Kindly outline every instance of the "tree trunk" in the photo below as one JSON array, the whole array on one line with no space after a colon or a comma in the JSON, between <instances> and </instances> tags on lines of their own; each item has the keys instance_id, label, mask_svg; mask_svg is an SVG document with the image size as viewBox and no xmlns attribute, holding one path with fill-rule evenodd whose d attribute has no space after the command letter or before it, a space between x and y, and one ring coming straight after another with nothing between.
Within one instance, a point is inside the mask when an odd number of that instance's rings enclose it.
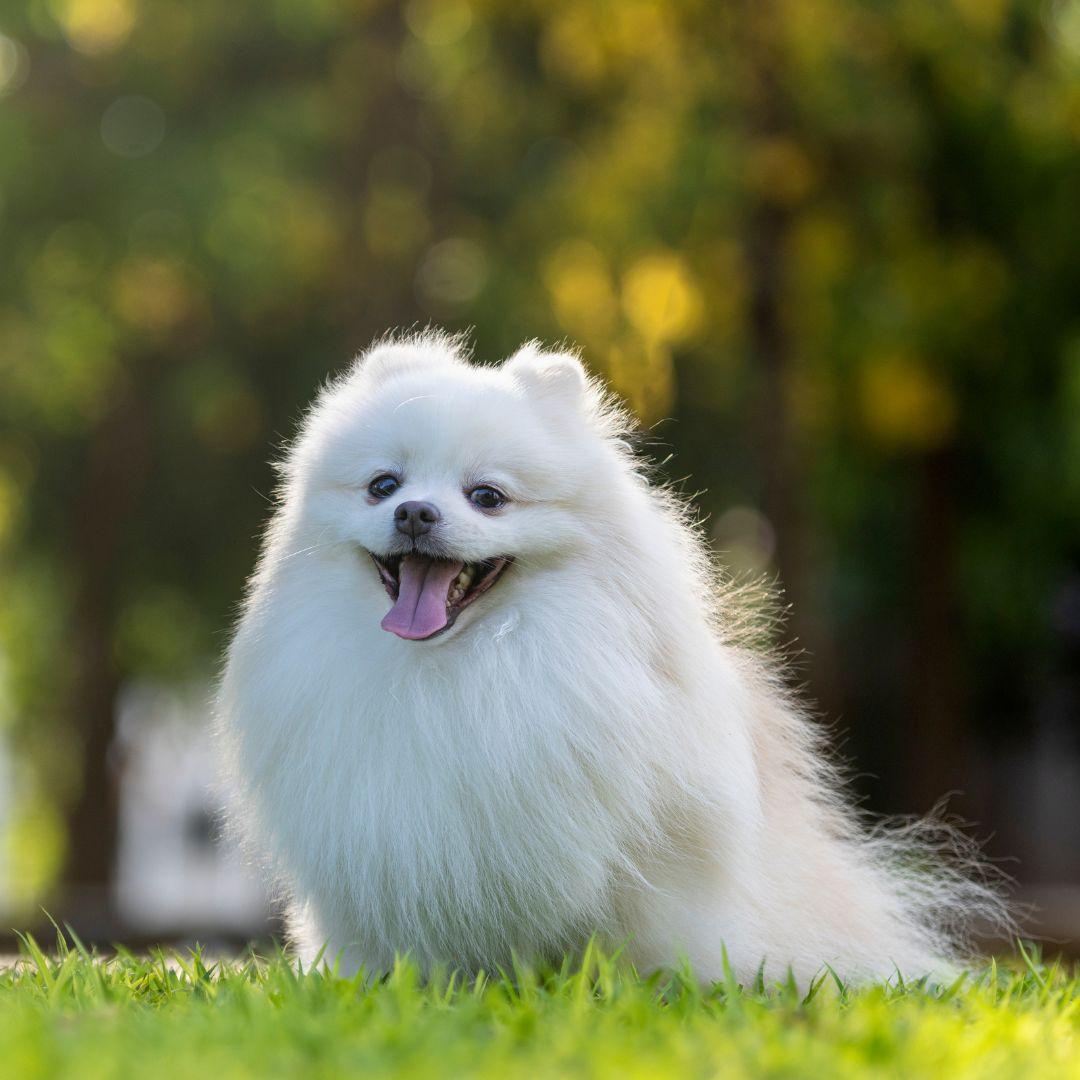
<instances>
[{"instance_id":1,"label":"tree trunk","mask_svg":"<svg viewBox=\"0 0 1080 1080\"><path fill-rule=\"evenodd\" d=\"M787 613L785 634L813 659L801 674L813 703L830 715L838 710L839 701L832 650L814 611L809 534L805 502L807 448L801 439L791 409L792 367L798 358L786 322L785 304L789 286L789 244L796 211L783 192L763 190L757 194L748 218L746 246L749 279L751 347L762 377L757 417L763 510L773 528L776 540L775 563ZM779 16L773 4L762 2L744 5L742 21L743 53L750 61L752 90L745 122L752 144L780 138L797 139L792 107L777 74L781 70Z\"/></svg>"},{"instance_id":2,"label":"tree trunk","mask_svg":"<svg viewBox=\"0 0 1080 1080\"><path fill-rule=\"evenodd\" d=\"M121 677L114 654L116 595L126 527L146 471L147 453L144 403L130 386L118 389L111 408L91 436L81 491L72 509L72 564L76 577L71 639L76 658L68 712L79 750L81 787L68 809L66 859L62 874L63 907L88 924L108 917L110 885L115 863L118 832L116 778L110 766L109 755Z\"/></svg>"},{"instance_id":3,"label":"tree trunk","mask_svg":"<svg viewBox=\"0 0 1080 1080\"><path fill-rule=\"evenodd\" d=\"M802 599L803 526L798 463L789 409L787 388L791 361L791 346L782 314L789 215L785 209L770 203L761 203L751 217L748 245L751 297L751 321L753 349L762 373L759 429L764 511L776 532L776 563L788 601Z\"/></svg>"},{"instance_id":4,"label":"tree trunk","mask_svg":"<svg viewBox=\"0 0 1080 1080\"><path fill-rule=\"evenodd\" d=\"M928 455L921 464L914 579L918 584L910 653L910 722L906 776L918 812L924 812L955 788L961 778L970 774L965 767L966 742L962 719L962 690L957 643L959 629L955 600L954 561L954 455L950 448Z\"/></svg>"}]
</instances>

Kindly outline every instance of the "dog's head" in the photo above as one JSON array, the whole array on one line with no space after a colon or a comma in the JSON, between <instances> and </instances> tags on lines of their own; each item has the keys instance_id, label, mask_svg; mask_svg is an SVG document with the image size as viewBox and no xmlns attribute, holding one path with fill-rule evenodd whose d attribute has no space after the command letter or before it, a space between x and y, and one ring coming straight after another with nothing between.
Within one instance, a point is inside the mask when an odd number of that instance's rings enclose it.
<instances>
[{"instance_id":1,"label":"dog's head","mask_svg":"<svg viewBox=\"0 0 1080 1080\"><path fill-rule=\"evenodd\" d=\"M501 579L571 559L583 547L607 542L604 506L620 472L618 444L608 437L619 418L574 356L527 345L498 368L470 364L451 339L429 335L377 346L359 360L353 371L321 394L286 465L288 498L303 516L304 534L319 544L345 544L367 562L389 596L388 608L372 613L384 629L408 640L425 640L448 631L467 610L462 628L497 604Z\"/></svg>"}]
</instances>

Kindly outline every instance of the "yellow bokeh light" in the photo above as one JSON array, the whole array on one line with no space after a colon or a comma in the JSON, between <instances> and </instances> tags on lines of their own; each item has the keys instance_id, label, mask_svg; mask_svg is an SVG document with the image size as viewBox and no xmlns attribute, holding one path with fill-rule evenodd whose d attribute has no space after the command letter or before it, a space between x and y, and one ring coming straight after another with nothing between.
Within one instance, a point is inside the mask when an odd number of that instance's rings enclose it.
<instances>
[{"instance_id":1,"label":"yellow bokeh light","mask_svg":"<svg viewBox=\"0 0 1080 1080\"><path fill-rule=\"evenodd\" d=\"M683 259L673 253L661 252L642 257L633 264L625 275L622 292L623 308L630 323L648 344L677 343L689 339L700 328L703 312L703 300L698 286Z\"/></svg>"},{"instance_id":2,"label":"yellow bokeh light","mask_svg":"<svg viewBox=\"0 0 1080 1080\"><path fill-rule=\"evenodd\" d=\"M613 344L606 350L604 367L606 376L612 387L644 424L649 425L669 415L674 405L675 387L673 358L669 349L659 344L647 345L632 340Z\"/></svg>"},{"instance_id":3,"label":"yellow bokeh light","mask_svg":"<svg viewBox=\"0 0 1080 1080\"><path fill-rule=\"evenodd\" d=\"M952 6L969 26L985 32L996 32L1002 27L1006 14L1009 9L1009 0L952 0Z\"/></svg>"},{"instance_id":4,"label":"yellow bokeh light","mask_svg":"<svg viewBox=\"0 0 1080 1080\"><path fill-rule=\"evenodd\" d=\"M549 75L583 86L592 86L604 77L607 67L604 47L599 38L591 14L585 9L570 7L555 16L545 29L540 44L540 60Z\"/></svg>"},{"instance_id":5,"label":"yellow bokeh light","mask_svg":"<svg viewBox=\"0 0 1080 1080\"><path fill-rule=\"evenodd\" d=\"M561 325L573 336L586 341L608 336L614 328L617 306L609 269L603 256L594 246L583 240L569 240L558 246L545 262L543 269L543 279L551 297L552 306Z\"/></svg>"},{"instance_id":6,"label":"yellow bokeh light","mask_svg":"<svg viewBox=\"0 0 1080 1080\"><path fill-rule=\"evenodd\" d=\"M923 451L935 449L948 441L955 427L956 407L953 395L943 380L925 364L909 356L893 354L870 360L862 370L859 385L859 403L862 421L866 429L878 442L894 448Z\"/></svg>"},{"instance_id":7,"label":"yellow bokeh light","mask_svg":"<svg viewBox=\"0 0 1080 1080\"><path fill-rule=\"evenodd\" d=\"M101 55L115 50L127 39L135 23L136 11L134 0L56 0L53 11L69 43L78 51L88 55Z\"/></svg>"},{"instance_id":8,"label":"yellow bokeh light","mask_svg":"<svg viewBox=\"0 0 1080 1080\"><path fill-rule=\"evenodd\" d=\"M676 48L671 6L646 0L624 0L610 8L606 18L614 47L625 58L639 58L654 66L661 65L672 56Z\"/></svg>"}]
</instances>

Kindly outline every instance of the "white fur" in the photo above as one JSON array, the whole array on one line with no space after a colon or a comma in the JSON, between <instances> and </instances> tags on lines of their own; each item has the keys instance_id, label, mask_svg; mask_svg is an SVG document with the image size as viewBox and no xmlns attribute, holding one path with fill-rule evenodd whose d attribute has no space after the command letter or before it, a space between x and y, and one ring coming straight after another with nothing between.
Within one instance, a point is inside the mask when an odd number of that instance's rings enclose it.
<instances>
[{"instance_id":1,"label":"white fur","mask_svg":"<svg viewBox=\"0 0 1080 1080\"><path fill-rule=\"evenodd\" d=\"M948 927L994 905L992 894L954 870L911 870L911 837L864 833L842 802L811 725L788 696L770 663L739 644L739 604L722 586L684 509L670 494L650 486L623 437L626 419L573 358L527 346L499 368L471 365L452 338L423 335L379 344L317 399L285 464L283 492L229 652L219 699L219 729L248 837L287 888L301 955L310 960L324 944L350 968L384 969L406 950L426 969L438 963L473 970L578 950L594 931L646 969L687 956L703 979L722 974L724 946L737 973L809 978L827 963L847 977L942 972L956 955ZM393 538L392 507L408 497L431 500L442 509L442 534L464 561L511 553L514 564L446 633L428 642L406 642L379 628L390 603L365 550L384 551ZM496 516L477 512L462 492L480 481L498 484L513 500ZM374 506L365 496L369 481L390 468L405 476L400 494Z\"/></svg>"}]
</instances>

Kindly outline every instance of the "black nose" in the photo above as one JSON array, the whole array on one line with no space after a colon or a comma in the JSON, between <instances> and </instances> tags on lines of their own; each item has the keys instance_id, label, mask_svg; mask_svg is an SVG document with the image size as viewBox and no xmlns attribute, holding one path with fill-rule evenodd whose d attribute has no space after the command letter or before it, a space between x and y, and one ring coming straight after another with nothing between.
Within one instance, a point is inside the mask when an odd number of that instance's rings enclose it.
<instances>
[{"instance_id":1,"label":"black nose","mask_svg":"<svg viewBox=\"0 0 1080 1080\"><path fill-rule=\"evenodd\" d=\"M440 519L440 514L436 506L429 502L415 501L406 501L397 506L394 513L396 529L414 539L429 532Z\"/></svg>"}]
</instances>

